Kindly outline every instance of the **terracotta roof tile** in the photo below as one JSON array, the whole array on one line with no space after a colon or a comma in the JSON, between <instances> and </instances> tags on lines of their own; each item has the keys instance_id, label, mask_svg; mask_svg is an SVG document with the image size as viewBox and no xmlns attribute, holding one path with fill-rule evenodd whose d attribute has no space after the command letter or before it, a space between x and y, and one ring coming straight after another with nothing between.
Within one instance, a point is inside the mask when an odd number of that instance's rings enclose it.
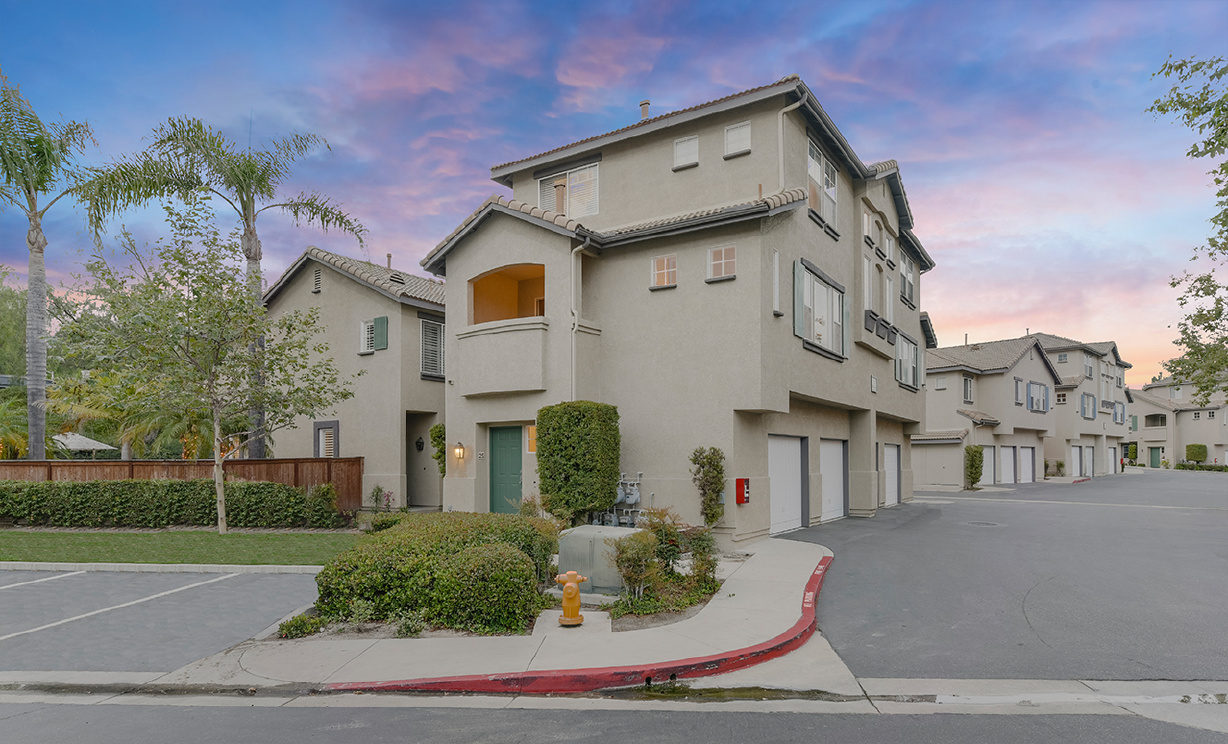
<instances>
[{"instance_id":1,"label":"terracotta roof tile","mask_svg":"<svg viewBox=\"0 0 1228 744\"><path fill-rule=\"evenodd\" d=\"M1011 368L1036 341L1031 337L1020 338L932 349L926 351L926 370L955 366L964 366L982 372Z\"/></svg>"},{"instance_id":2,"label":"terracotta roof tile","mask_svg":"<svg viewBox=\"0 0 1228 744\"><path fill-rule=\"evenodd\" d=\"M381 289L393 295L421 300L441 305L445 303L444 283L396 269L392 269L369 262L344 256L324 250L311 245L306 251L307 255L374 287Z\"/></svg>"},{"instance_id":3,"label":"terracotta roof tile","mask_svg":"<svg viewBox=\"0 0 1228 744\"><path fill-rule=\"evenodd\" d=\"M911 441L915 442L924 441L955 439L963 439L968 433L968 429L927 431L919 434L911 435Z\"/></svg>"},{"instance_id":4,"label":"terracotta roof tile","mask_svg":"<svg viewBox=\"0 0 1228 744\"><path fill-rule=\"evenodd\" d=\"M1000 423L1000 420L990 414L972 409L957 409L957 413L970 419L975 423L979 425L996 425Z\"/></svg>"}]
</instances>

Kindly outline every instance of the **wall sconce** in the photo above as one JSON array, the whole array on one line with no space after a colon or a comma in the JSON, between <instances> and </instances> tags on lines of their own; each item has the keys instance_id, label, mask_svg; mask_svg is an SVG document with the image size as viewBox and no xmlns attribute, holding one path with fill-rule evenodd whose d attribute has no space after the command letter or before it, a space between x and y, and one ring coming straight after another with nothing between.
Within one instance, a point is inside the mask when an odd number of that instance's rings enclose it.
<instances>
[{"instance_id":1,"label":"wall sconce","mask_svg":"<svg viewBox=\"0 0 1228 744\"><path fill-rule=\"evenodd\" d=\"M464 460L464 448L463 444L458 441L454 449L454 453L457 460Z\"/></svg>"},{"instance_id":2,"label":"wall sconce","mask_svg":"<svg viewBox=\"0 0 1228 744\"><path fill-rule=\"evenodd\" d=\"M420 437L415 441L416 450L419 452L423 451L424 447L424 441L422 437Z\"/></svg>"}]
</instances>

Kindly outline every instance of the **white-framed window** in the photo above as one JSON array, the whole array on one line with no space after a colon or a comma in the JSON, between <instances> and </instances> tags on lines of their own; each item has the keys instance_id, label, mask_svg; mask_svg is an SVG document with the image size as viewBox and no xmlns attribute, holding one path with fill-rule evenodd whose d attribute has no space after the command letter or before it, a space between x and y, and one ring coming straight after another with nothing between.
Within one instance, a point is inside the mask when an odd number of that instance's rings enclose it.
<instances>
[{"instance_id":1,"label":"white-framed window","mask_svg":"<svg viewBox=\"0 0 1228 744\"><path fill-rule=\"evenodd\" d=\"M885 238L887 258L890 262L895 263L897 260L896 255L896 241L894 237L887 233Z\"/></svg>"},{"instance_id":2,"label":"white-framed window","mask_svg":"<svg viewBox=\"0 0 1228 744\"><path fill-rule=\"evenodd\" d=\"M1020 378L1014 378L1014 383L1015 403L1021 406L1024 402L1024 381Z\"/></svg>"},{"instance_id":3,"label":"white-framed window","mask_svg":"<svg viewBox=\"0 0 1228 744\"><path fill-rule=\"evenodd\" d=\"M808 170L809 182L809 207L817 212L826 222L834 227L837 211L837 188L836 167L828 158L824 157L821 150L813 141L809 141Z\"/></svg>"},{"instance_id":4,"label":"white-framed window","mask_svg":"<svg viewBox=\"0 0 1228 744\"><path fill-rule=\"evenodd\" d=\"M873 266L870 258L863 255L863 302L865 310L875 310L874 297Z\"/></svg>"},{"instance_id":5,"label":"white-framed window","mask_svg":"<svg viewBox=\"0 0 1228 744\"><path fill-rule=\"evenodd\" d=\"M901 252L900 257L900 264L901 296L911 303L915 305L916 301L915 283L916 284L917 269L915 261Z\"/></svg>"},{"instance_id":6,"label":"white-framed window","mask_svg":"<svg viewBox=\"0 0 1228 744\"><path fill-rule=\"evenodd\" d=\"M1180 386L1171 386L1169 389L1169 398L1173 400L1180 400L1182 397L1182 392Z\"/></svg>"},{"instance_id":7,"label":"white-framed window","mask_svg":"<svg viewBox=\"0 0 1228 744\"><path fill-rule=\"evenodd\" d=\"M1123 376L1119 370L1116 374L1116 387L1120 389L1123 387Z\"/></svg>"},{"instance_id":8,"label":"white-framed window","mask_svg":"<svg viewBox=\"0 0 1228 744\"><path fill-rule=\"evenodd\" d=\"M883 291L884 316L889 324L894 324L894 308L896 301L894 290L894 281L890 273L884 272L884 293Z\"/></svg>"},{"instance_id":9,"label":"white-framed window","mask_svg":"<svg viewBox=\"0 0 1228 744\"><path fill-rule=\"evenodd\" d=\"M795 278L794 333L798 336L828 351L841 356L847 356L845 345L844 290L813 272L799 261L794 266Z\"/></svg>"},{"instance_id":10,"label":"white-framed window","mask_svg":"<svg viewBox=\"0 0 1228 744\"><path fill-rule=\"evenodd\" d=\"M698 135L692 135L692 136L676 139L674 143L674 168L679 168L698 164Z\"/></svg>"},{"instance_id":11,"label":"white-framed window","mask_svg":"<svg viewBox=\"0 0 1228 744\"><path fill-rule=\"evenodd\" d=\"M421 375L443 377L445 373L445 324L427 319L421 319Z\"/></svg>"},{"instance_id":12,"label":"white-framed window","mask_svg":"<svg viewBox=\"0 0 1228 744\"><path fill-rule=\"evenodd\" d=\"M1081 394L1080 415L1086 419L1094 419L1097 413L1096 406L1096 399L1095 395L1088 393Z\"/></svg>"},{"instance_id":13,"label":"white-framed window","mask_svg":"<svg viewBox=\"0 0 1228 744\"><path fill-rule=\"evenodd\" d=\"M1113 419L1114 423L1124 424L1126 420L1126 408L1124 402L1116 402L1114 408L1114 414Z\"/></svg>"},{"instance_id":14,"label":"white-framed window","mask_svg":"<svg viewBox=\"0 0 1228 744\"><path fill-rule=\"evenodd\" d=\"M901 335L897 338L896 371L896 378L899 383L918 388L919 370L919 357L917 345Z\"/></svg>"},{"instance_id":15,"label":"white-framed window","mask_svg":"<svg viewBox=\"0 0 1228 744\"><path fill-rule=\"evenodd\" d=\"M725 158L751 152L751 122L748 121L726 127L724 131L724 148Z\"/></svg>"},{"instance_id":16,"label":"white-framed window","mask_svg":"<svg viewBox=\"0 0 1228 744\"><path fill-rule=\"evenodd\" d=\"M374 320L364 320L360 321L359 340L360 340L359 353L374 353L375 336Z\"/></svg>"},{"instance_id":17,"label":"white-framed window","mask_svg":"<svg viewBox=\"0 0 1228 744\"><path fill-rule=\"evenodd\" d=\"M675 286L677 282L676 266L677 258L676 254L654 257L651 261L651 287L657 287Z\"/></svg>"},{"instance_id":18,"label":"white-framed window","mask_svg":"<svg viewBox=\"0 0 1228 744\"><path fill-rule=\"evenodd\" d=\"M1084 353L1084 357L1085 375L1089 378L1094 378L1095 374L1093 364L1093 357L1089 354Z\"/></svg>"},{"instance_id":19,"label":"white-framed window","mask_svg":"<svg viewBox=\"0 0 1228 744\"><path fill-rule=\"evenodd\" d=\"M863 234L865 239L869 244L873 245L874 237L872 230L873 220L868 211L863 211Z\"/></svg>"},{"instance_id":20,"label":"white-framed window","mask_svg":"<svg viewBox=\"0 0 1228 744\"><path fill-rule=\"evenodd\" d=\"M966 403L974 403L974 389L972 376L968 375L963 375L963 401Z\"/></svg>"},{"instance_id":21,"label":"white-framed window","mask_svg":"<svg viewBox=\"0 0 1228 744\"><path fill-rule=\"evenodd\" d=\"M543 210L560 211L573 219L597 214L599 205L599 164L594 163L539 179L539 205ZM560 180L566 180L564 192L566 201L565 209L559 210L556 201L555 183Z\"/></svg>"},{"instance_id":22,"label":"white-framed window","mask_svg":"<svg viewBox=\"0 0 1228 744\"><path fill-rule=\"evenodd\" d=\"M947 389L947 379L945 375L935 376L934 385L934 390L943 390Z\"/></svg>"},{"instance_id":23,"label":"white-framed window","mask_svg":"<svg viewBox=\"0 0 1228 744\"><path fill-rule=\"evenodd\" d=\"M1047 412L1050 408L1049 386L1040 383L1028 382L1027 389L1028 409L1032 411Z\"/></svg>"},{"instance_id":24,"label":"white-framed window","mask_svg":"<svg viewBox=\"0 0 1228 744\"><path fill-rule=\"evenodd\" d=\"M1063 392L1057 392L1056 395L1056 405L1065 405L1067 401L1067 393Z\"/></svg>"},{"instance_id":25,"label":"white-framed window","mask_svg":"<svg viewBox=\"0 0 1228 744\"><path fill-rule=\"evenodd\" d=\"M1195 411L1192 415L1193 420L1200 420L1200 412Z\"/></svg>"},{"instance_id":26,"label":"white-framed window","mask_svg":"<svg viewBox=\"0 0 1228 744\"><path fill-rule=\"evenodd\" d=\"M1207 412L1208 414L1207 418L1210 419L1214 419L1215 417L1215 412L1216 411L1212 410Z\"/></svg>"},{"instance_id":27,"label":"white-framed window","mask_svg":"<svg viewBox=\"0 0 1228 744\"><path fill-rule=\"evenodd\" d=\"M1057 354L1057 363L1064 364L1068 362L1068 353L1062 352Z\"/></svg>"},{"instance_id":28,"label":"white-framed window","mask_svg":"<svg viewBox=\"0 0 1228 744\"><path fill-rule=\"evenodd\" d=\"M736 265L735 246L731 245L710 248L708 256L709 278L713 279L736 276Z\"/></svg>"}]
</instances>

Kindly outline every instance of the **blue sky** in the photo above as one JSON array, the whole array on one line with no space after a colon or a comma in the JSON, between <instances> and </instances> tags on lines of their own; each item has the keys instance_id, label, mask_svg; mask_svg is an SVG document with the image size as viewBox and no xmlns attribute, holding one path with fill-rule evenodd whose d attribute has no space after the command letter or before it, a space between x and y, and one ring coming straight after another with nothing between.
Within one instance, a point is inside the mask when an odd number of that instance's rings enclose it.
<instances>
[{"instance_id":1,"label":"blue sky","mask_svg":"<svg viewBox=\"0 0 1228 744\"><path fill-rule=\"evenodd\" d=\"M1166 280L1187 267L1192 247L1206 240L1214 201L1208 165L1185 158L1192 133L1142 111L1168 86L1150 76L1169 57L1223 55L1228 34L1228 2L1018 2L585 3L223 2L202 3L80 2L37 3L0 0L0 68L44 116L89 121L100 145L90 158L99 161L140 148L152 127L171 116L196 115L238 141L257 143L298 129L325 136L332 150L301 162L285 192L317 189L338 200L370 229L366 258L421 272L416 262L489 194L508 192L488 179L490 166L633 123L646 96L657 113L686 106L799 73L864 160L899 159L920 237L939 265L922 281L922 304L934 318L941 344L1018 336L1030 328L1090 340L1115 340L1134 368L1127 381L1143 384L1171 354L1176 293ZM260 218L266 273L274 278L309 244L361 257L363 252L351 238L296 228L278 214ZM55 282L78 270L90 247L80 213L61 203L47 219L49 277ZM20 214L0 211L0 261L24 273L28 257ZM140 235L156 235L161 211L149 208L120 218Z\"/></svg>"}]
</instances>

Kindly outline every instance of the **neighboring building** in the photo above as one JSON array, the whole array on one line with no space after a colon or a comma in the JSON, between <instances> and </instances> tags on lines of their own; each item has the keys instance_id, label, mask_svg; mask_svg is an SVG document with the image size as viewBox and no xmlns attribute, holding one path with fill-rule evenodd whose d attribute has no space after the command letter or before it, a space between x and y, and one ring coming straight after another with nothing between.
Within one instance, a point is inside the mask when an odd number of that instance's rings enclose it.
<instances>
[{"instance_id":1,"label":"neighboring building","mask_svg":"<svg viewBox=\"0 0 1228 744\"><path fill-rule=\"evenodd\" d=\"M872 516L878 508L912 498L911 434L919 433L924 412L920 275L935 265L912 231L913 218L895 161L864 165L798 76L661 116L643 118L633 125L491 169L493 181L511 187L514 198L491 197L421 262L427 270L449 278L447 420L449 460L444 486L445 509L511 511L523 496L536 493L535 418L539 407L567 400L588 399L617 405L621 419L623 472L643 473L642 506L672 506L687 522L700 523L699 496L691 480L689 456L700 445L723 449L728 484L722 541L740 541L844 516ZM735 504L736 478L750 479L750 503Z\"/></svg>"},{"instance_id":2,"label":"neighboring building","mask_svg":"<svg viewBox=\"0 0 1228 744\"><path fill-rule=\"evenodd\" d=\"M1130 410L1130 439L1137 444L1137 463L1151 467L1161 467L1164 460L1170 465L1186 461L1186 446L1190 444L1204 444L1207 448L1207 463L1222 464L1228 461L1228 407L1225 394L1221 391L1213 395L1206 405L1199 405L1193 400L1195 391L1192 385L1177 383L1170 377L1143 386L1142 391L1131 391L1133 400Z\"/></svg>"},{"instance_id":3,"label":"neighboring building","mask_svg":"<svg viewBox=\"0 0 1228 744\"><path fill-rule=\"evenodd\" d=\"M273 434L273 449L279 457L364 457L364 500L376 484L394 494L393 506L441 506L441 479L429 445L429 427L442 420L444 400L444 287L437 281L311 247L306 250L264 294L270 315L293 309L319 308L322 336L343 379L365 370L365 374L352 382L353 397L336 405L335 413Z\"/></svg>"},{"instance_id":4,"label":"neighboring building","mask_svg":"<svg viewBox=\"0 0 1228 744\"><path fill-rule=\"evenodd\" d=\"M914 473L919 484L964 486L964 446L981 446L984 456L981 484L1034 482L1045 477L1045 442L1056 435L1055 391L1062 381L1038 340L1034 336L934 349L926 353L926 432L912 436Z\"/></svg>"},{"instance_id":5,"label":"neighboring building","mask_svg":"<svg viewBox=\"0 0 1228 744\"><path fill-rule=\"evenodd\" d=\"M1069 338L1042 333L1034 334L1063 380L1056 390L1054 408L1057 414L1057 436L1046 441L1046 459L1065 462L1065 475L1089 477L1119 472L1120 459L1123 455L1122 446L1128 434L1127 399L1124 387L1124 372L1132 366L1122 359L1114 342L1083 343Z\"/></svg>"}]
</instances>

